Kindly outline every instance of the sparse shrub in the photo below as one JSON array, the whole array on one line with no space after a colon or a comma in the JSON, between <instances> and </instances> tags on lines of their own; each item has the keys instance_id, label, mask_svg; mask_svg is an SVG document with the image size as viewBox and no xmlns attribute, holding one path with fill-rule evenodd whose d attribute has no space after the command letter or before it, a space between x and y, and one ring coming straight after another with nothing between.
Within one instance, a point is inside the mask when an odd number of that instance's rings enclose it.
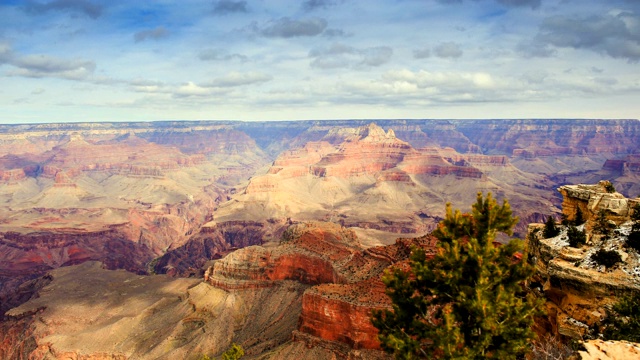
<instances>
[{"instance_id":1,"label":"sparse shrub","mask_svg":"<svg viewBox=\"0 0 640 360\"><path fill-rule=\"evenodd\" d=\"M630 218L635 221L632 226L631 231L627 238L626 242L626 246L634 249L640 253L640 204L636 204L633 208L633 212Z\"/></svg>"},{"instance_id":2,"label":"sparse shrub","mask_svg":"<svg viewBox=\"0 0 640 360\"><path fill-rule=\"evenodd\" d=\"M568 228L567 232L568 240L570 246L576 248L586 243L586 234L582 231L581 231L576 227L572 225L571 224Z\"/></svg>"},{"instance_id":3,"label":"sparse shrub","mask_svg":"<svg viewBox=\"0 0 640 360\"><path fill-rule=\"evenodd\" d=\"M640 221L640 204L635 204L632 209L633 211L630 216L631 220L636 221L636 222Z\"/></svg>"},{"instance_id":4,"label":"sparse shrub","mask_svg":"<svg viewBox=\"0 0 640 360\"><path fill-rule=\"evenodd\" d=\"M631 248L636 250L636 251L640 252L640 231L638 232L634 232L632 231L628 236L626 241L626 245Z\"/></svg>"},{"instance_id":5,"label":"sparse shrub","mask_svg":"<svg viewBox=\"0 0 640 360\"><path fill-rule=\"evenodd\" d=\"M567 226L571 223L570 222L566 214L562 213L561 216L561 225L566 226Z\"/></svg>"},{"instance_id":6,"label":"sparse shrub","mask_svg":"<svg viewBox=\"0 0 640 360\"><path fill-rule=\"evenodd\" d=\"M244 352L243 348L239 345L235 343L232 343L231 347L226 351L222 354L222 360L237 360L243 357L244 356Z\"/></svg>"},{"instance_id":7,"label":"sparse shrub","mask_svg":"<svg viewBox=\"0 0 640 360\"><path fill-rule=\"evenodd\" d=\"M573 223L576 226L578 226L584 223L585 221L581 210L578 206L576 213Z\"/></svg>"},{"instance_id":8,"label":"sparse shrub","mask_svg":"<svg viewBox=\"0 0 640 360\"><path fill-rule=\"evenodd\" d=\"M560 231L556 226L555 220L550 215L545 223L545 226L543 232L544 239L556 237L558 235L559 235Z\"/></svg>"},{"instance_id":9,"label":"sparse shrub","mask_svg":"<svg viewBox=\"0 0 640 360\"><path fill-rule=\"evenodd\" d=\"M611 223L609 223L608 219L607 219L605 210L600 210L597 215L593 228L594 233L601 234L599 235L609 236L613 227Z\"/></svg>"},{"instance_id":10,"label":"sparse shrub","mask_svg":"<svg viewBox=\"0 0 640 360\"><path fill-rule=\"evenodd\" d=\"M624 340L634 342L640 342L640 293L637 292L632 295L623 296L610 308L606 308L606 316L598 327L601 331L605 340Z\"/></svg>"},{"instance_id":11,"label":"sparse shrub","mask_svg":"<svg viewBox=\"0 0 640 360\"><path fill-rule=\"evenodd\" d=\"M300 226L296 225L292 225L287 228L283 233L281 237L281 241L284 242L288 242L293 240L299 237L302 233Z\"/></svg>"},{"instance_id":12,"label":"sparse shrub","mask_svg":"<svg viewBox=\"0 0 640 360\"><path fill-rule=\"evenodd\" d=\"M241 359L244 355L244 349L239 345L235 343L232 343L231 347L221 355L221 360L237 360ZM201 360L214 360L217 358L213 358L205 354L204 354L198 359Z\"/></svg>"},{"instance_id":13,"label":"sparse shrub","mask_svg":"<svg viewBox=\"0 0 640 360\"><path fill-rule=\"evenodd\" d=\"M614 186L610 181L606 181L605 183L604 181L604 186L607 193L615 193L616 191L615 187Z\"/></svg>"},{"instance_id":14,"label":"sparse shrub","mask_svg":"<svg viewBox=\"0 0 640 360\"><path fill-rule=\"evenodd\" d=\"M569 359L576 351L568 344L563 342L558 338L554 336L546 336L533 343L531 353L528 359L533 360L562 360Z\"/></svg>"},{"instance_id":15,"label":"sparse shrub","mask_svg":"<svg viewBox=\"0 0 640 360\"><path fill-rule=\"evenodd\" d=\"M622 261L621 255L615 250L610 250L600 249L593 254L592 253L591 259L599 265L603 265L607 268L610 268Z\"/></svg>"}]
</instances>

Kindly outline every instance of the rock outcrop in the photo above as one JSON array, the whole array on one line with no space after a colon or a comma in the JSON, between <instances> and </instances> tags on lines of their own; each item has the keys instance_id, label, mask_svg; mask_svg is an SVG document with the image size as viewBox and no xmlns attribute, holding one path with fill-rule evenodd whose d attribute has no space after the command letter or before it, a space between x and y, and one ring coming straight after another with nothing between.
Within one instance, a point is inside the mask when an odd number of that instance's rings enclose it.
<instances>
[{"instance_id":1,"label":"rock outcrop","mask_svg":"<svg viewBox=\"0 0 640 360\"><path fill-rule=\"evenodd\" d=\"M603 211L607 214L607 218L619 225L628 220L631 212L631 208L636 204L640 203L640 199L628 199L620 193L608 191L606 186L611 186L611 183L607 181L602 181L595 185L568 185L562 186L557 190L563 195L562 210L568 220L574 220L579 208L590 229L599 212Z\"/></svg>"},{"instance_id":2,"label":"rock outcrop","mask_svg":"<svg viewBox=\"0 0 640 360\"><path fill-rule=\"evenodd\" d=\"M586 223L579 226L578 230L585 230L587 237L587 244L576 247L569 246L566 226L555 238L543 239L541 233L542 224L531 224L528 245L531 258L536 263L537 279L532 286L545 294L547 301L547 311L553 331L562 335L574 338L580 338L588 332L589 328L604 317L606 307L617 301L618 296L640 290L640 255L636 250L626 247L626 234L630 232L631 222L629 222L630 208L639 202L638 199L628 199L617 193L607 192L605 181L595 185L568 185L558 188L563 196L563 212L569 220L574 220L578 208L583 213ZM618 225L611 235L597 234L592 230L598 211L605 211L608 220ZM600 249L615 251L621 255L622 261L610 268L595 262L592 256Z\"/></svg>"},{"instance_id":3,"label":"rock outcrop","mask_svg":"<svg viewBox=\"0 0 640 360\"><path fill-rule=\"evenodd\" d=\"M390 307L390 301L384 292L385 287L380 278L384 269L409 257L411 246L418 246L431 251L435 250L436 239L427 236L410 240L399 240L393 245L362 250L355 234L335 224L323 223L307 223L292 225L283 235L284 242L276 247L253 246L241 249L214 263L205 274L205 281L216 287L233 291L275 287L283 281L294 281L311 287L304 292L298 329L294 334L295 338L312 346L322 346L344 356L352 350L366 349L379 350L380 346L377 337L377 331L370 322L371 310Z\"/></svg>"}]
</instances>

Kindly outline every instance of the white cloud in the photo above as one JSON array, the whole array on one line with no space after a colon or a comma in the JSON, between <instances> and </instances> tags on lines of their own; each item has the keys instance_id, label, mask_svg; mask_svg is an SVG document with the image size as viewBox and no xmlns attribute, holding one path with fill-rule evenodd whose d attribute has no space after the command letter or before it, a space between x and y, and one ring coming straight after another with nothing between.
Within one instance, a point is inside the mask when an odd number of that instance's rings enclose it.
<instances>
[{"instance_id":1,"label":"white cloud","mask_svg":"<svg viewBox=\"0 0 640 360\"><path fill-rule=\"evenodd\" d=\"M374 67L380 66L389 62L393 54L393 49L387 46L380 46L364 48L357 48L352 46L339 43L335 43L328 47L311 49L308 56L314 60L310 64L312 67L324 69L341 68L351 68Z\"/></svg>"},{"instance_id":2,"label":"white cloud","mask_svg":"<svg viewBox=\"0 0 640 360\"><path fill-rule=\"evenodd\" d=\"M463 51L461 49L459 44L452 42L444 42L434 47L434 52L435 56L442 58L459 58L463 55Z\"/></svg>"},{"instance_id":3,"label":"white cloud","mask_svg":"<svg viewBox=\"0 0 640 360\"><path fill-rule=\"evenodd\" d=\"M208 87L233 87L264 83L272 80L274 78L267 74L262 73L258 72L250 72L244 73L236 72L232 72L222 77L216 78L209 82L203 83L203 86Z\"/></svg>"}]
</instances>

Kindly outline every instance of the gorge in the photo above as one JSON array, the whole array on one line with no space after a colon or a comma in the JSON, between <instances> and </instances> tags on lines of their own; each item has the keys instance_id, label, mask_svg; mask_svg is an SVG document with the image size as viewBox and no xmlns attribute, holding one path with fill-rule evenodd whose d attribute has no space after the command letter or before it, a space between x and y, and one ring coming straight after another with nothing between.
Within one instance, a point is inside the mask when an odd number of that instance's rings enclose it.
<instances>
[{"instance_id":1,"label":"gorge","mask_svg":"<svg viewBox=\"0 0 640 360\"><path fill-rule=\"evenodd\" d=\"M241 344L252 358L385 358L368 318L370 310L389 306L380 277L389 266L404 266L412 245L435 250L436 241L427 235L443 216L446 202L465 211L478 190L508 200L520 219L515 235L526 238L529 225L570 210L556 189L568 184L610 180L625 199L640 194L637 166L640 121L634 120L338 120L287 122L185 122L0 125L0 311L7 314L2 323L0 358L13 358L183 358L220 354L233 342ZM558 332L565 335L573 332L556 320ZM88 338L104 339L89 347Z\"/></svg>"}]
</instances>

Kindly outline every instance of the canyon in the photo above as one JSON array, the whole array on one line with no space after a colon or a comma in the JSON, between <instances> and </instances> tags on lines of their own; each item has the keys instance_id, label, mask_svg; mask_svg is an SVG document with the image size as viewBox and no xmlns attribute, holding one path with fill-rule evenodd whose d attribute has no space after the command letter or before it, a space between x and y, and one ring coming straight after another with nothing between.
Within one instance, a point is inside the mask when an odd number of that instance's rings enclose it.
<instances>
[{"instance_id":1,"label":"canyon","mask_svg":"<svg viewBox=\"0 0 640 360\"><path fill-rule=\"evenodd\" d=\"M2 324L0 357L15 358L28 353L37 358L173 358L196 354L219 354L233 342L240 343L253 358L384 358L367 315L371 310L389 306L380 277L388 266L403 266L412 246L435 249L435 241L427 235L443 216L446 202L465 211L478 191L507 199L520 219L515 235L525 238L529 226L573 207L555 189L566 184L610 180L624 197L640 194L639 167L640 121L634 120L338 120L334 121L243 122L238 121L0 125L0 275L0 314L7 312ZM113 289L104 300L90 303L106 314L104 319L85 320L72 313L86 311L82 298L98 299L106 289ZM107 337L94 347L80 347L74 338L81 333ZM139 304L128 311L123 303ZM78 293L66 300L64 293Z\"/></svg>"}]
</instances>

